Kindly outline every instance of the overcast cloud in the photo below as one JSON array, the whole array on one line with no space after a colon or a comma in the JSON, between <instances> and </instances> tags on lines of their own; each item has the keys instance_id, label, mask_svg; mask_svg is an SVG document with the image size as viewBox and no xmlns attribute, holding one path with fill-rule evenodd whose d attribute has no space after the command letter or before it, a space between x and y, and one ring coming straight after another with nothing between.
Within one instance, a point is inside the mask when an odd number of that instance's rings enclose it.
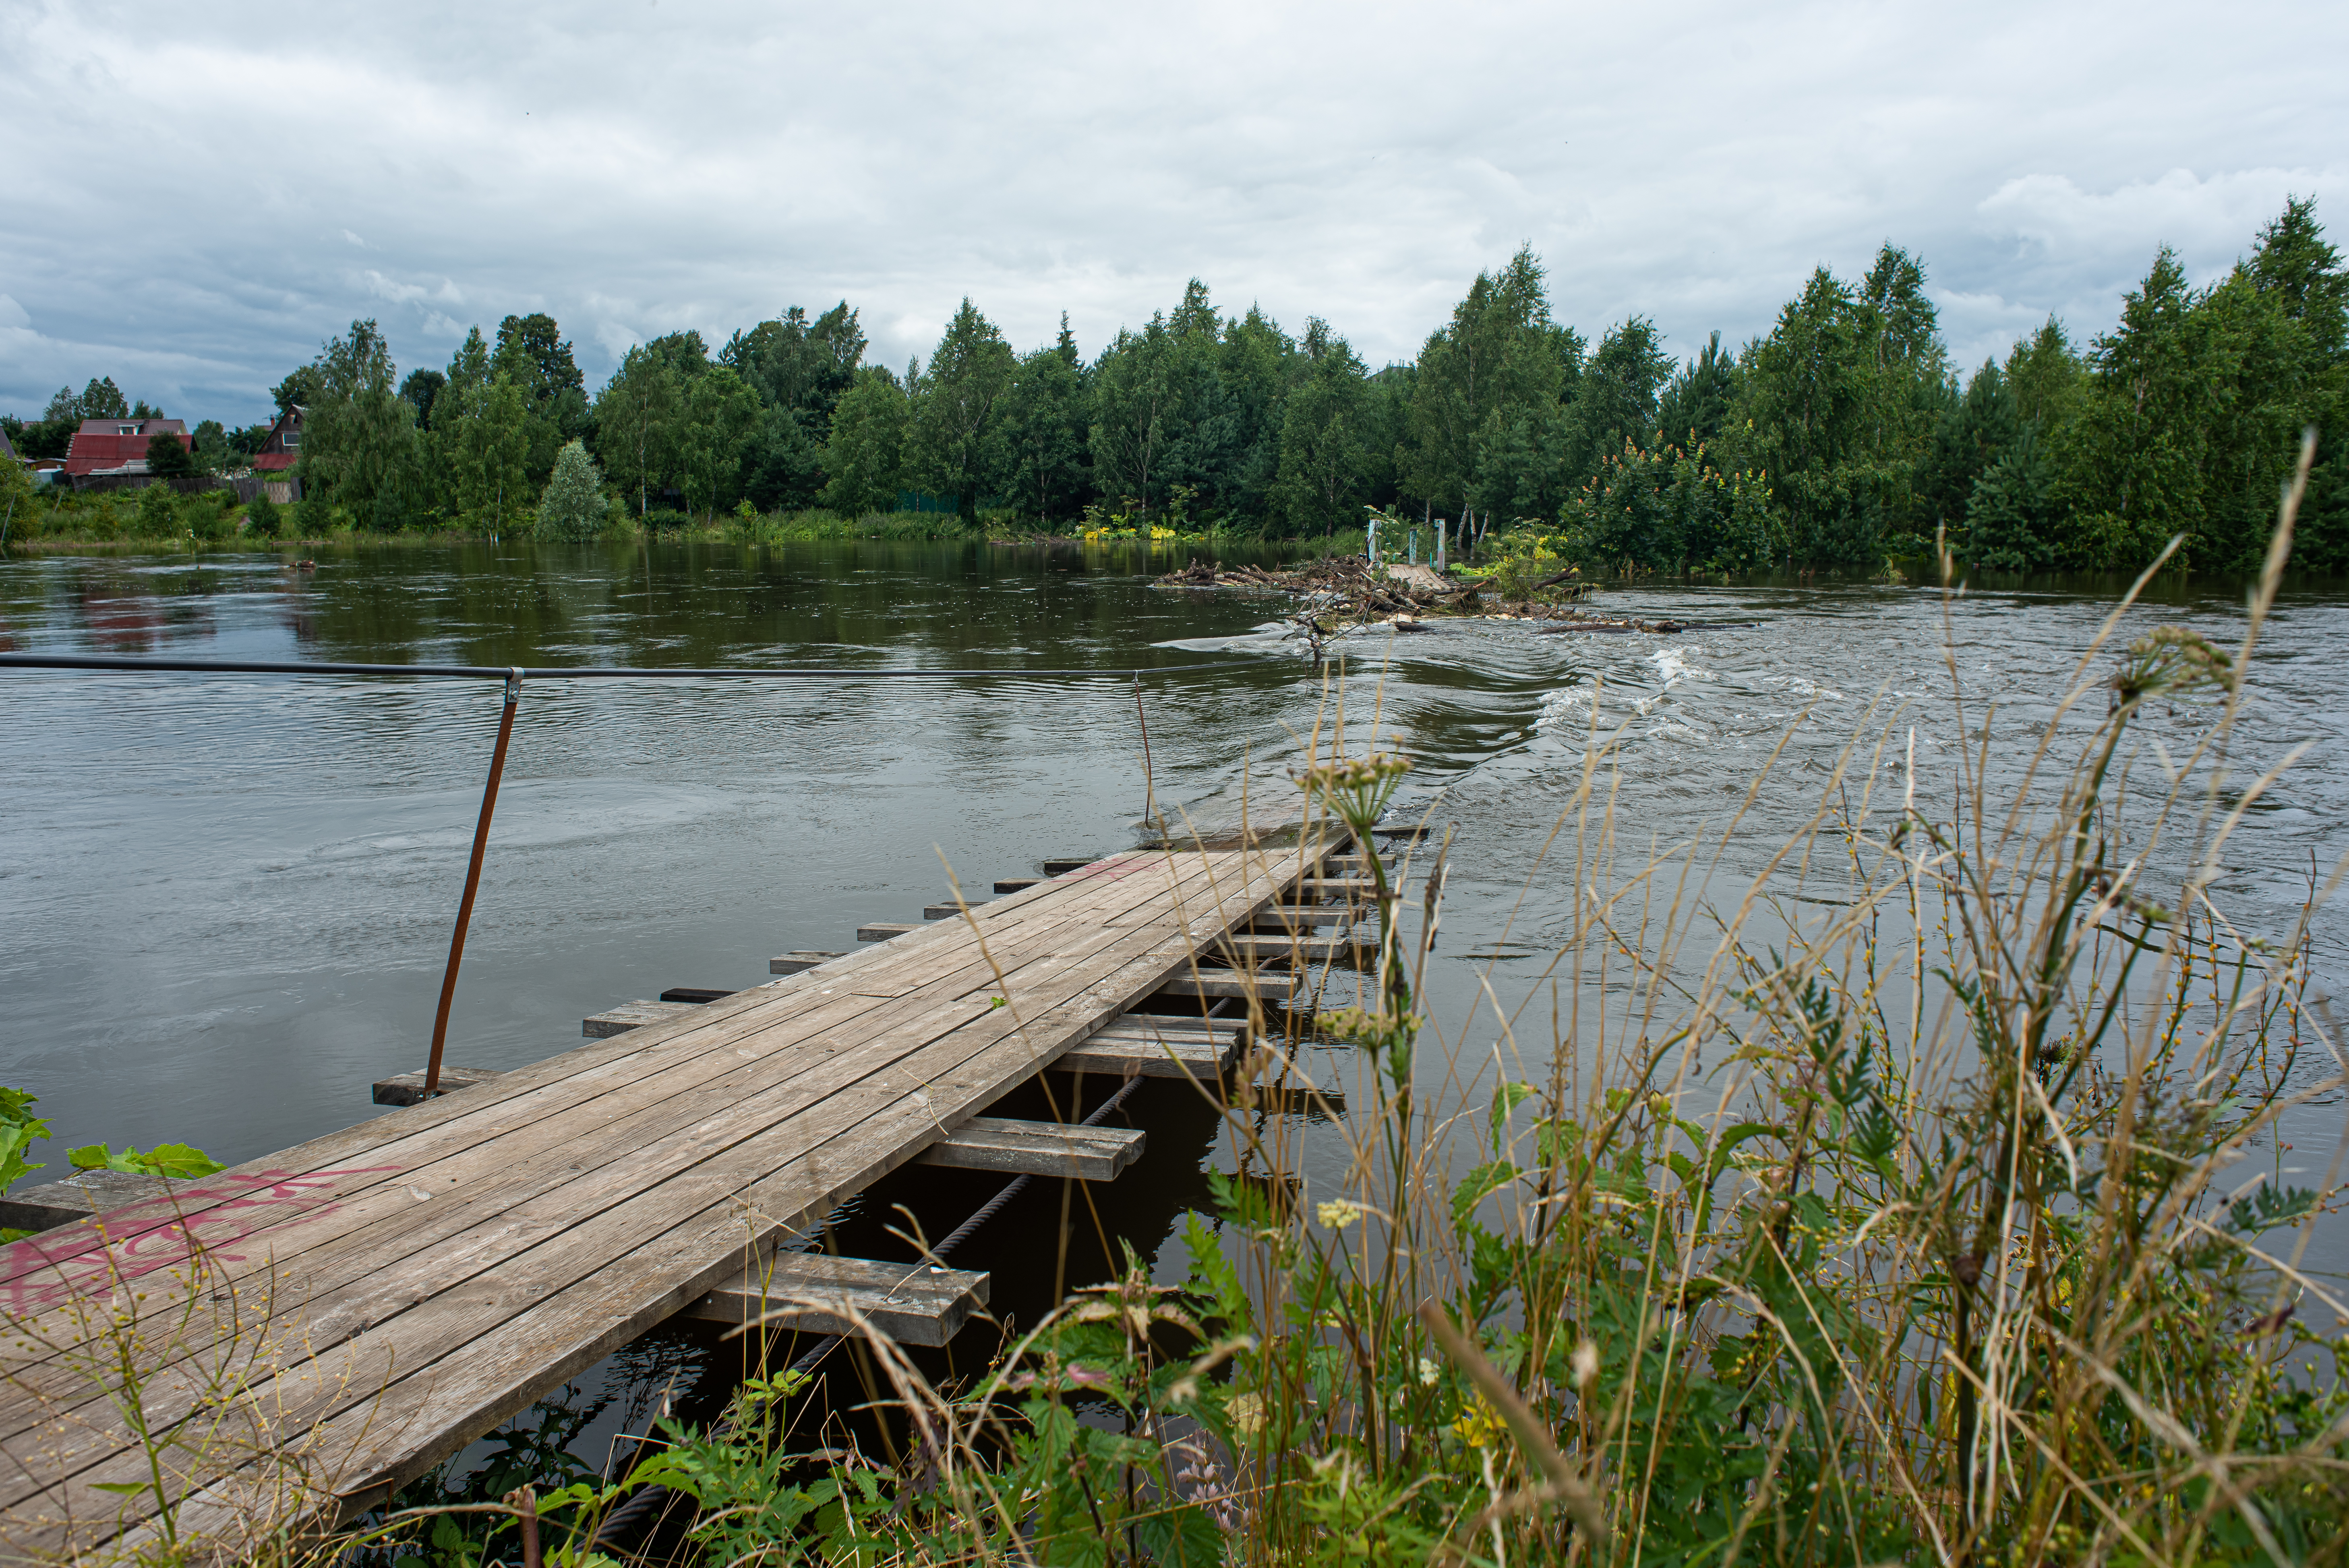
<instances>
[{"instance_id":1,"label":"overcast cloud","mask_svg":"<svg viewBox=\"0 0 2349 1568\"><path fill-rule=\"evenodd\" d=\"M1227 313L1257 302L1293 333L1321 315L1374 365L1412 356L1475 276L1529 240L1547 265L1556 315L1592 334L1631 312L1653 316L1677 352L1761 333L1816 263L1856 276L1887 238L1922 256L1954 355L1974 364L2054 313L2092 336L2166 242L2199 282L2223 272L2289 192L2315 195L2335 236L2349 245L2349 7L2337 5L760 5L715 0L179 7L0 3L0 409L35 416L57 387L105 374L173 414L244 423L267 414L267 387L357 316L378 318L402 366L444 364L469 325L538 309L558 317L595 387L632 341L691 326L712 343L791 304L859 305L878 361L926 353L966 293L1023 349L1051 338L1063 309L1088 355L1203 278Z\"/></svg>"}]
</instances>

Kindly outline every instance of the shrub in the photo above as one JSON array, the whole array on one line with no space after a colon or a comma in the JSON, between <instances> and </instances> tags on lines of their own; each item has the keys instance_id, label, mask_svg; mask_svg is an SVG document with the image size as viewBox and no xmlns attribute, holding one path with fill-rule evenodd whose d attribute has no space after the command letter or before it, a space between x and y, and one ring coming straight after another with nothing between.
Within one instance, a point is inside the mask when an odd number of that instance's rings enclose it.
<instances>
[{"instance_id":1,"label":"shrub","mask_svg":"<svg viewBox=\"0 0 2349 1568\"><path fill-rule=\"evenodd\" d=\"M185 527L196 539L214 542L230 537L236 531L233 509L234 498L233 490L223 489L195 492L181 498L180 510Z\"/></svg>"},{"instance_id":2,"label":"shrub","mask_svg":"<svg viewBox=\"0 0 2349 1568\"><path fill-rule=\"evenodd\" d=\"M284 528L284 519L279 506L263 490L245 507L246 530L260 538L276 538Z\"/></svg>"},{"instance_id":3,"label":"shrub","mask_svg":"<svg viewBox=\"0 0 2349 1568\"><path fill-rule=\"evenodd\" d=\"M146 485L139 490L135 514L134 531L138 537L149 539L177 537L184 531L181 520L177 496L169 485L159 481Z\"/></svg>"},{"instance_id":4,"label":"shrub","mask_svg":"<svg viewBox=\"0 0 2349 1568\"><path fill-rule=\"evenodd\" d=\"M605 508L600 475L583 442L574 438L560 450L539 505L535 531L540 538L573 541L592 538L605 521Z\"/></svg>"}]
</instances>

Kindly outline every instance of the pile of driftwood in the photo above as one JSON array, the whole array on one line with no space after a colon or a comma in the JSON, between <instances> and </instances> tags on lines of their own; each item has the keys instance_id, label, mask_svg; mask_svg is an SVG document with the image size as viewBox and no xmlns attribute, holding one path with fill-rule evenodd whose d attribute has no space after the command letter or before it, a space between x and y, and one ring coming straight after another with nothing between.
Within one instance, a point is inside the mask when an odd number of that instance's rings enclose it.
<instances>
[{"instance_id":1,"label":"pile of driftwood","mask_svg":"<svg viewBox=\"0 0 2349 1568\"><path fill-rule=\"evenodd\" d=\"M1571 607L1569 603L1593 591L1572 568L1529 583L1503 585L1489 579L1454 581L1422 564L1391 564L1374 570L1364 556L1319 558L1278 572L1252 565L1229 567L1197 560L1156 580L1159 587L1237 590L1294 595L1304 599L1298 624L1326 635L1349 624L1378 623L1414 631L1423 616L1472 616L1542 622L1542 631L1634 632L1674 633L1683 629L1682 622L1604 616Z\"/></svg>"}]
</instances>

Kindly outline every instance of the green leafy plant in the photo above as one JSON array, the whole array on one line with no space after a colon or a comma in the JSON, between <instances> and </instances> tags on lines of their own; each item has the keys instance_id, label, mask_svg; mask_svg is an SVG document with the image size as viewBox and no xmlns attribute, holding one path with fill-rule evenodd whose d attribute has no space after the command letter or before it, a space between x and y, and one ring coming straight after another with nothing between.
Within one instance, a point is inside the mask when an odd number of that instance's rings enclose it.
<instances>
[{"instance_id":1,"label":"green leafy plant","mask_svg":"<svg viewBox=\"0 0 2349 1568\"><path fill-rule=\"evenodd\" d=\"M144 1152L130 1145L118 1150L100 1143L70 1150L68 1159L77 1170L104 1170L178 1178L191 1178L213 1174L226 1168L200 1150L184 1143L161 1143Z\"/></svg>"}]
</instances>

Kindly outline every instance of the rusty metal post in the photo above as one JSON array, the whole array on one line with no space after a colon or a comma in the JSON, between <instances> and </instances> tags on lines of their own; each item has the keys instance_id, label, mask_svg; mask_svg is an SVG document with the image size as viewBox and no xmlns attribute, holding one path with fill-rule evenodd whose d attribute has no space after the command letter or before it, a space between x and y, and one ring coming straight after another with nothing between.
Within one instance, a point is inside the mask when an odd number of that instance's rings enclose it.
<instances>
[{"instance_id":1,"label":"rusty metal post","mask_svg":"<svg viewBox=\"0 0 2349 1568\"><path fill-rule=\"evenodd\" d=\"M423 1093L428 1099L437 1095L448 1022L506 754L522 688L523 670L513 666L506 678L502 715L476 830L467 877L456 920L435 1023Z\"/></svg>"}]
</instances>

